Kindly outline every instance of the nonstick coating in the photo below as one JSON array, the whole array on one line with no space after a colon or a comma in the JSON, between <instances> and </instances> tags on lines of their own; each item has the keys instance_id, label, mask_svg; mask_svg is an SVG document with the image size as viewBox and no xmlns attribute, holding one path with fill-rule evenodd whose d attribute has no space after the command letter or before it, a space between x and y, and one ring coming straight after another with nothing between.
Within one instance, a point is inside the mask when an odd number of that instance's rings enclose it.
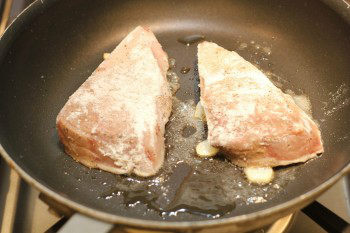
<instances>
[{"instance_id":1,"label":"nonstick coating","mask_svg":"<svg viewBox=\"0 0 350 233\"><path fill-rule=\"evenodd\" d=\"M350 126L349 90L350 82L350 26L342 17L321 1L249 1L243 0L231 1L227 0L217 1L204 0L198 1L160 1L67 0L36 1L10 28L0 42L0 142L13 161L25 172L43 186L68 199L94 210L116 215L140 219L161 220L160 216L149 216L109 200L96 198L105 190L103 182L115 183L115 176L109 173L90 170L75 162L64 153L58 139L55 124L56 116L69 97L93 71L102 60L102 53L112 50L136 25L147 25L151 28L170 57L176 58L178 72L183 65L192 67L189 74L183 75L179 72L181 79L181 88L176 95L183 100L193 97L193 67L195 60L196 46L187 47L177 41L178 38L194 34L200 34L230 50L238 49L240 42L252 43L251 41L272 48L267 62L262 62L258 64L262 70L269 71L288 80L287 87L304 93L310 98L313 108L313 115L320 125L324 142L325 152L321 157L308 163L293 167L296 171L296 178L285 187L285 191L272 200L265 203L239 206L230 216L240 216L271 208L296 198L313 190L337 174L349 164L350 158L349 130ZM256 64L259 60L251 50L243 50L239 53L246 59ZM197 216L186 220L198 220Z\"/></svg>"}]
</instances>

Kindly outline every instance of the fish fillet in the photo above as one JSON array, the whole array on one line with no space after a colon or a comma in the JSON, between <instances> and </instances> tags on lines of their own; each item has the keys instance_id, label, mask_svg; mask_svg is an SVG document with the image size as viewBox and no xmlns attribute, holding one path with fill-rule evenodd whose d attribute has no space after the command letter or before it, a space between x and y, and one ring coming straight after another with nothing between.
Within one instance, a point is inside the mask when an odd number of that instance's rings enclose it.
<instances>
[{"instance_id":1,"label":"fish fillet","mask_svg":"<svg viewBox=\"0 0 350 233\"><path fill-rule=\"evenodd\" d=\"M150 176L155 174L163 164L165 150L164 145L164 137L165 127L171 112L172 105L170 92L166 77L166 73L168 69L168 57L152 32L148 29L139 26L132 31L114 50L108 58L100 64L92 74L69 99L57 117L57 127L60 139L65 147L65 151L77 161L91 168L97 168L118 174L126 174L133 173L140 176Z\"/></svg>"},{"instance_id":2,"label":"fish fillet","mask_svg":"<svg viewBox=\"0 0 350 233\"><path fill-rule=\"evenodd\" d=\"M226 50L214 43L203 42L198 45L198 63L201 92L201 101L206 115L208 127L208 139L211 145L219 148L236 164L243 167L257 166L262 167L272 167L307 161L323 152L323 148L320 131L317 126L309 116L295 104L291 96L285 94L279 89L258 69L235 52Z\"/></svg>"}]
</instances>

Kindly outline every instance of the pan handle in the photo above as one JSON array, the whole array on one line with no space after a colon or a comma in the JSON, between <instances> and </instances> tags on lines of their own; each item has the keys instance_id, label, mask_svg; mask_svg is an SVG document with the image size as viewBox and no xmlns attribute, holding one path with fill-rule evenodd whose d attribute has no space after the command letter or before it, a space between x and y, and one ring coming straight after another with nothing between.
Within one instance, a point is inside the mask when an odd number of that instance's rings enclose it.
<instances>
[{"instance_id":1,"label":"pan handle","mask_svg":"<svg viewBox=\"0 0 350 233\"><path fill-rule=\"evenodd\" d=\"M325 230L328 232L337 233L350 233L350 224L340 217L318 202L314 201L306 207L302 209L302 212L312 219L315 222Z\"/></svg>"}]
</instances>

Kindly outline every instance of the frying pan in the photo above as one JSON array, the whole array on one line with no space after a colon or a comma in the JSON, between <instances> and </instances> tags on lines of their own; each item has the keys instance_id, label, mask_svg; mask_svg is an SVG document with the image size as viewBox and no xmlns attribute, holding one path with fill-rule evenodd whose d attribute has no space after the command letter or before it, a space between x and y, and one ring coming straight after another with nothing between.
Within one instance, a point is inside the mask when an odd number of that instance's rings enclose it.
<instances>
[{"instance_id":1,"label":"frying pan","mask_svg":"<svg viewBox=\"0 0 350 233\"><path fill-rule=\"evenodd\" d=\"M333 184L350 169L349 142L350 120L349 94L350 78L350 6L346 0L305 1L249 0L194 1L154 0L113 1L109 0L43 0L36 1L25 10L5 32L0 41L0 151L5 160L28 182L53 199L80 212L105 221L145 228L168 229L195 229L199 232L210 232L214 229L223 231L246 230L262 226L305 206ZM181 86L177 94L179 100L185 102L196 98L195 73L196 46L185 46L177 40L195 34L204 36L228 49L237 51L246 59L274 77L282 85L284 90L290 89L299 94L307 94L313 107L313 117L320 124L325 150L322 156L310 162L276 170L277 176L283 184L279 190L264 202L240 202L229 212L215 217L191 212L164 217L151 211L146 212L143 203L131 206L114 196L110 198L101 198L102 194L118 182L129 178L124 176L118 176L85 167L75 162L64 153L58 139L55 127L55 118L67 99L93 71L102 60L102 54L112 50L136 25L146 25L151 28L167 53L177 61L177 72L184 66L192 68L188 74L179 73ZM246 185L238 169L237 176L232 177L232 182L240 178L246 191L260 191L264 188ZM290 180L283 177L286 173L293 176ZM245 190L231 190L239 195ZM261 53L261 47L267 48L265 54ZM202 164L211 162L206 160Z\"/></svg>"}]
</instances>

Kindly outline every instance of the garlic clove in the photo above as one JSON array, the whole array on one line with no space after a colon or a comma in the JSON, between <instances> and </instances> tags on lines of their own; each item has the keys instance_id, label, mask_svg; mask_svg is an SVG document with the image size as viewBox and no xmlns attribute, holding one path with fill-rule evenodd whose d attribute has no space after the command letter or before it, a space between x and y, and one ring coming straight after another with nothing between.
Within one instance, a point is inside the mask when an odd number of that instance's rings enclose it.
<instances>
[{"instance_id":1,"label":"garlic clove","mask_svg":"<svg viewBox=\"0 0 350 233\"><path fill-rule=\"evenodd\" d=\"M244 167L244 172L249 182L257 184L262 185L269 183L273 180L274 176L274 172L272 168L270 167L246 167L245 169Z\"/></svg>"},{"instance_id":2,"label":"garlic clove","mask_svg":"<svg viewBox=\"0 0 350 233\"><path fill-rule=\"evenodd\" d=\"M196 152L199 157L205 158L215 156L219 151L219 149L212 146L210 144L208 140L207 140L200 142L196 147Z\"/></svg>"}]
</instances>

